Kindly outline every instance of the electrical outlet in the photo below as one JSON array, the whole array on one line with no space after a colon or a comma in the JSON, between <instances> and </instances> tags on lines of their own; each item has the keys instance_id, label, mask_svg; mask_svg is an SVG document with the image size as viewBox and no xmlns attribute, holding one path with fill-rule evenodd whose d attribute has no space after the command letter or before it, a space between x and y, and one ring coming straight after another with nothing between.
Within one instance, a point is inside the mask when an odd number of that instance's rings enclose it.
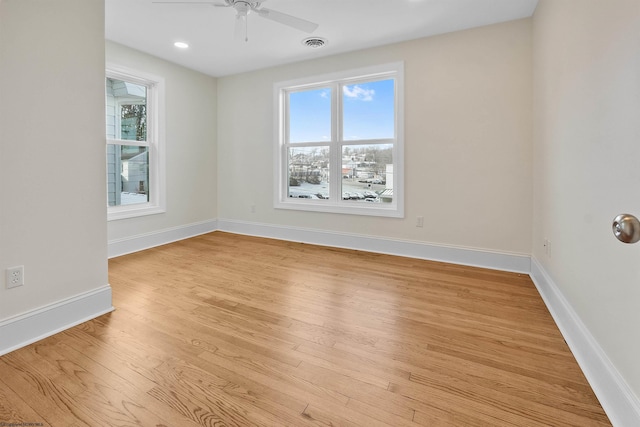
<instances>
[{"instance_id":1,"label":"electrical outlet","mask_svg":"<svg viewBox=\"0 0 640 427\"><path fill-rule=\"evenodd\" d=\"M423 227L424 221L424 217L422 216L417 216L416 219L416 227Z\"/></svg>"},{"instance_id":2,"label":"electrical outlet","mask_svg":"<svg viewBox=\"0 0 640 427\"><path fill-rule=\"evenodd\" d=\"M24 285L24 266L18 266L16 267L8 268L6 271L6 288L9 289Z\"/></svg>"}]
</instances>

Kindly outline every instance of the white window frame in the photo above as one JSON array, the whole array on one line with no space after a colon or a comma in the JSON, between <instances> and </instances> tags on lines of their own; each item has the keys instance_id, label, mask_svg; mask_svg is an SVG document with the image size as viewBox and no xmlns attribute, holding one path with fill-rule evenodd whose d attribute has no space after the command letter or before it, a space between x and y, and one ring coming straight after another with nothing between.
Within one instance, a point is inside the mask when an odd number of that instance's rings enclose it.
<instances>
[{"instance_id":1,"label":"white window frame","mask_svg":"<svg viewBox=\"0 0 640 427\"><path fill-rule=\"evenodd\" d=\"M108 221L158 214L166 212L166 165L165 142L165 85L164 78L149 73L131 69L114 64L107 64L106 71L106 77L125 81L147 87L147 142L113 139L106 139L106 145L135 145L148 147L149 187L149 201L144 203L114 206L107 206L107 217Z\"/></svg>"},{"instance_id":2,"label":"white window frame","mask_svg":"<svg viewBox=\"0 0 640 427\"><path fill-rule=\"evenodd\" d=\"M404 214L404 68L403 61L387 64L274 83L274 208L321 212L403 218ZM372 140L341 140L342 119L341 114L342 94L336 90L340 85L395 78L395 135L393 139L393 197L391 203L364 203L356 201L342 200L341 183L342 145L372 145ZM289 92L326 87L332 87L333 96L331 109L332 135L330 143L288 143L288 108L287 101ZM317 200L313 199L291 198L288 194L288 147L303 146L330 145L330 168L329 199Z\"/></svg>"}]
</instances>

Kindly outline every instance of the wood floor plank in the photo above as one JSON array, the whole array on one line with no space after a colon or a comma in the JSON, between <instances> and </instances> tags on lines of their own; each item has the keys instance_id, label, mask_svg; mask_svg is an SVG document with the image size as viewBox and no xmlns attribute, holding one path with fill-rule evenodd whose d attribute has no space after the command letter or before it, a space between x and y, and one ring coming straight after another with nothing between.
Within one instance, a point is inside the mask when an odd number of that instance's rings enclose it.
<instances>
[{"instance_id":1,"label":"wood floor plank","mask_svg":"<svg viewBox=\"0 0 640 427\"><path fill-rule=\"evenodd\" d=\"M43 423L45 420L30 406L11 389L8 384L2 381L0 377L0 421L9 420L16 425L26 425L30 423L34 425L37 423Z\"/></svg>"},{"instance_id":2,"label":"wood floor plank","mask_svg":"<svg viewBox=\"0 0 640 427\"><path fill-rule=\"evenodd\" d=\"M516 396L503 394L490 389L484 389L465 384L459 387L459 383L454 381L442 382L428 386L422 383L421 388L410 382L404 381L397 384L392 384L389 390L402 395L426 403L442 402L436 406L450 406L458 409L459 412L470 412L475 416L482 415L496 425L504 423L520 426L524 425L531 426L593 426L610 425L606 417L589 413L586 417L562 410L556 410L550 406L531 401L527 401ZM593 418L588 418L589 414Z\"/></svg>"},{"instance_id":3,"label":"wood floor plank","mask_svg":"<svg viewBox=\"0 0 640 427\"><path fill-rule=\"evenodd\" d=\"M385 423L360 413L355 413L349 409L344 407L337 407L330 403L323 403L316 405L311 404L303 411L303 416L314 423L314 425L331 427L336 426L355 427L359 427L364 425L374 427L391 427Z\"/></svg>"},{"instance_id":4,"label":"wood floor plank","mask_svg":"<svg viewBox=\"0 0 640 427\"><path fill-rule=\"evenodd\" d=\"M611 425L528 275L357 251L216 232L109 260L109 277L116 311L0 357L0 423L42 422L51 426L163 425L168 426L471 426L607 426Z\"/></svg>"},{"instance_id":5,"label":"wood floor plank","mask_svg":"<svg viewBox=\"0 0 640 427\"><path fill-rule=\"evenodd\" d=\"M79 403L90 413L91 421L94 425L103 425L108 426L113 424L152 425L165 424L178 421L184 425L192 425L187 417L176 416L164 406L150 398L149 381L137 382L133 383L114 372L101 363L97 363L78 350L63 341L59 341L52 346L41 346L40 351L43 356L55 361L66 373L69 379L82 385L85 390L79 396L74 396L74 400Z\"/></svg>"},{"instance_id":6,"label":"wood floor plank","mask_svg":"<svg viewBox=\"0 0 640 427\"><path fill-rule=\"evenodd\" d=\"M346 406L348 409L352 410L356 413L365 414L369 417L393 427L417 427L419 424L414 423L415 414L415 410L406 408L406 415L397 415L394 411L390 411L388 404L382 405L372 399L365 402L355 399L350 399Z\"/></svg>"},{"instance_id":7,"label":"wood floor plank","mask_svg":"<svg viewBox=\"0 0 640 427\"><path fill-rule=\"evenodd\" d=\"M66 391L65 382L55 382L40 373L37 369L38 365L29 365L15 360L11 354L0 357L0 373L4 382L28 405L41 416L44 421L53 426L62 426L71 425L86 427L92 426L88 412ZM15 422L11 419L6 422Z\"/></svg>"},{"instance_id":8,"label":"wood floor plank","mask_svg":"<svg viewBox=\"0 0 640 427\"><path fill-rule=\"evenodd\" d=\"M292 370L279 370L267 365L256 363L250 359L239 357L233 355L204 352L200 355L202 359L231 371L237 371L238 374L246 377L262 385L282 390L287 393L290 397L298 396L307 401L318 399L323 399L329 401L334 401L339 404L344 406L348 401L348 397L336 390L323 387L322 385L307 381L294 375Z\"/></svg>"}]
</instances>

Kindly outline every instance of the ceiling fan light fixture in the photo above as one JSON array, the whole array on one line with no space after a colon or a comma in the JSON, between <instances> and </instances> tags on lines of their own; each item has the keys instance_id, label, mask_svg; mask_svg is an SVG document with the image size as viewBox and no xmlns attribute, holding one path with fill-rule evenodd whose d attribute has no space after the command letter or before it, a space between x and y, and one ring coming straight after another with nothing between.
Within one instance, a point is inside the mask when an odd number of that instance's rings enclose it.
<instances>
[{"instance_id":1,"label":"ceiling fan light fixture","mask_svg":"<svg viewBox=\"0 0 640 427\"><path fill-rule=\"evenodd\" d=\"M327 44L327 40L323 38L319 37L310 37L302 40L302 44L313 49L318 49L323 47Z\"/></svg>"}]
</instances>

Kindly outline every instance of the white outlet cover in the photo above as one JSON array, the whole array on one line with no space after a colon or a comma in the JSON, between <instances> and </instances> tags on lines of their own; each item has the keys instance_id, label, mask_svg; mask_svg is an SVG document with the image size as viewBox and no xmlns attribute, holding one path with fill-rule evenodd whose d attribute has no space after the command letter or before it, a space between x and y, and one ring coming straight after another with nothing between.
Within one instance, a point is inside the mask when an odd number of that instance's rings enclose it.
<instances>
[{"instance_id":1,"label":"white outlet cover","mask_svg":"<svg viewBox=\"0 0 640 427\"><path fill-rule=\"evenodd\" d=\"M24 285L24 266L18 266L16 267L11 267L6 270L6 288L9 289Z\"/></svg>"}]
</instances>

